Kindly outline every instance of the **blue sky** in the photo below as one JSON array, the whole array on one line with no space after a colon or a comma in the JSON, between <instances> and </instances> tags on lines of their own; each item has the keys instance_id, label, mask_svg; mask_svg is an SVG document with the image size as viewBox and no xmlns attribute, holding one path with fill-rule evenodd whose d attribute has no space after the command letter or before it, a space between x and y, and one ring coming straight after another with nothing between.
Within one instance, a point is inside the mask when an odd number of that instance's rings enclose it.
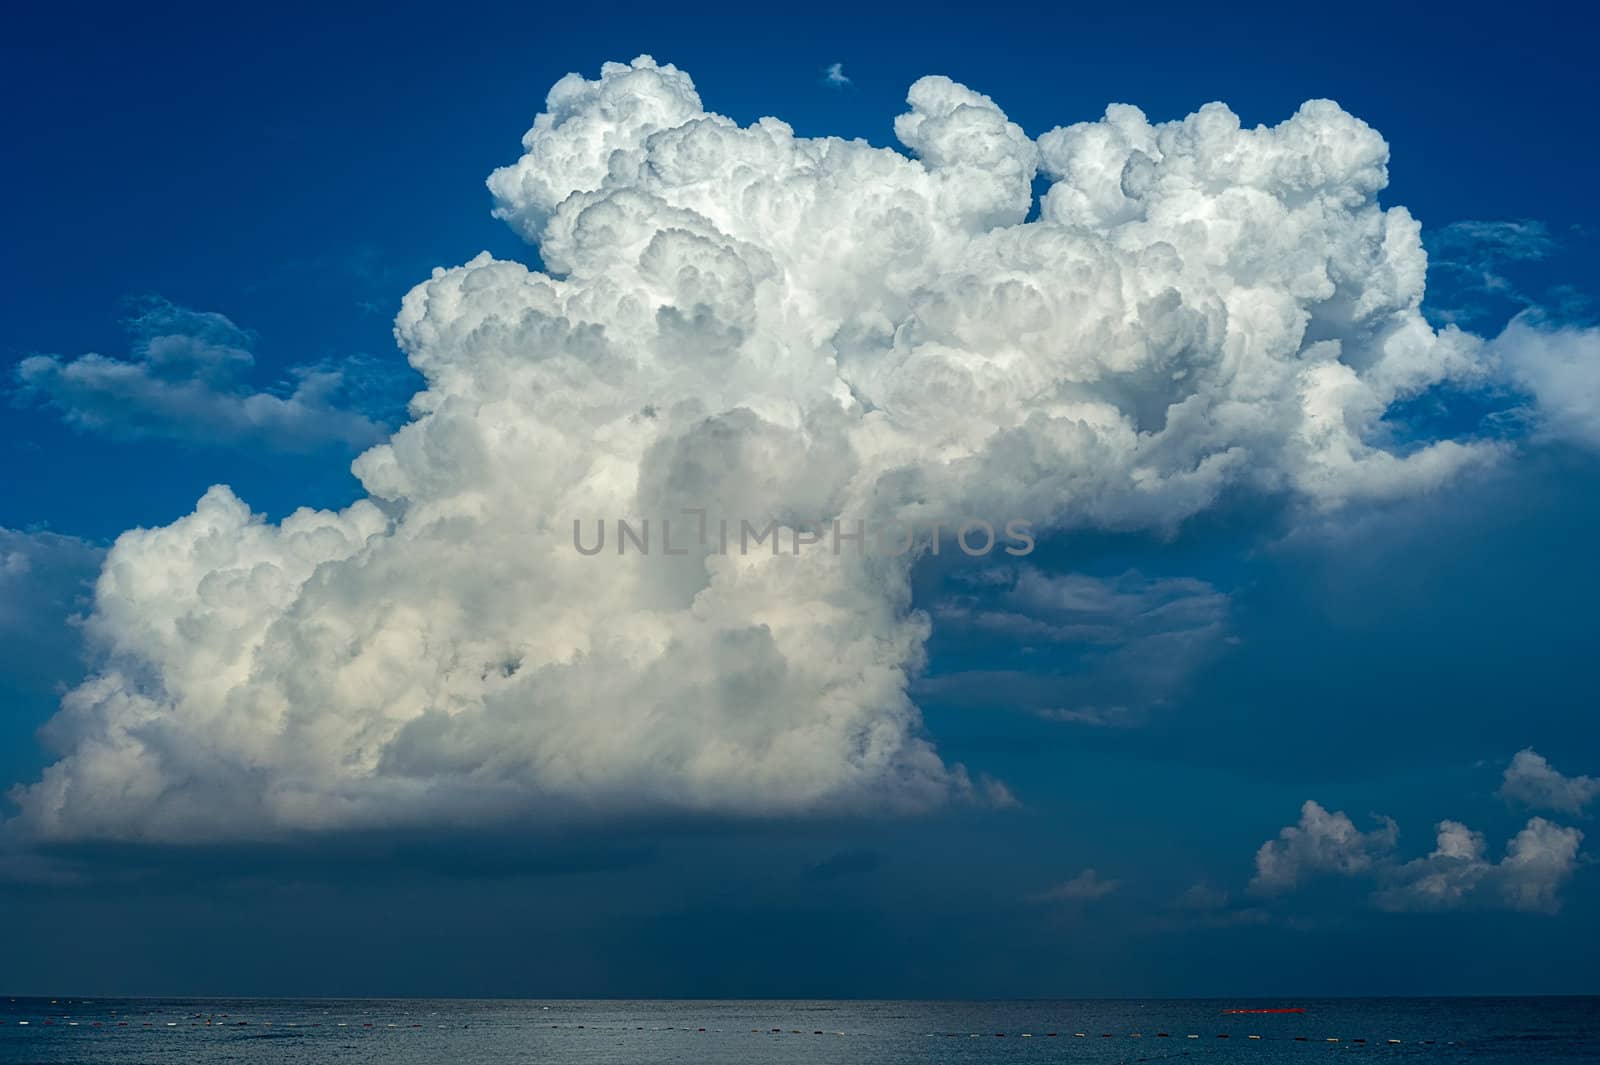
<instances>
[{"instance_id":1,"label":"blue sky","mask_svg":"<svg viewBox=\"0 0 1600 1065\"><path fill-rule=\"evenodd\" d=\"M571 821L301 834L289 842L64 840L0 849L0 909L11 919L0 989L21 993L816 995L941 996L1594 992L1587 946L1600 937L1592 803L1521 799L1504 777L1516 752L1532 747L1579 793L1600 770L1589 617L1600 583L1593 543L1600 455L1581 435L1537 428L1512 386L1434 388L1387 413L1399 442L1470 436L1511 441L1505 460L1425 490L1312 515L1288 494L1230 489L1213 506L1162 529L1062 529L999 585L955 564L918 566L911 588L934 625L912 693L941 758L1005 783L1016 804L947 806L904 818L788 810L762 820L670 810ZM71 721L36 737L87 670L82 621L100 551L125 530L174 523L220 482L270 519L363 497L350 460L401 423L420 378L396 348L393 321L408 288L483 251L539 269L539 253L493 216L485 176L518 160L520 138L561 76L647 53L689 72L706 106L743 124L778 114L801 136L857 137L887 147L915 79L941 73L988 96L1031 138L1127 101L1162 123L1222 99L1249 125L1282 122L1306 99L1329 97L1382 133L1391 148L1384 207L1402 203L1420 220L1431 261L1424 313L1491 339L1530 307L1544 328L1593 329L1595 77L1580 16L1533 4L1480 20L1459 10L1100 10L812 8L806 17L496 6L466 13L401 3L333 16L312 7L221 15L211 8L24 14L4 46L9 201L0 349L8 407L0 431L0 559L27 557L0 586L0 783L31 783L75 740ZM1560 904L1385 907L1373 900L1434 848L1434 823L1456 820L1483 834L1491 863L1534 815L1589 835L1558 889ZM1359 833L1394 818L1399 844L1339 842L1340 872L1312 854L1294 891L1252 890L1257 850L1298 819L1307 799L1346 814ZM152 381L206 386L130 422L137 398L40 386L86 352L145 366ZM1050 594L1092 595L1095 604L1030 619L1111 632L1092 639L1018 637L1014 624L1031 579ZM276 398L254 423L245 396Z\"/></svg>"}]
</instances>

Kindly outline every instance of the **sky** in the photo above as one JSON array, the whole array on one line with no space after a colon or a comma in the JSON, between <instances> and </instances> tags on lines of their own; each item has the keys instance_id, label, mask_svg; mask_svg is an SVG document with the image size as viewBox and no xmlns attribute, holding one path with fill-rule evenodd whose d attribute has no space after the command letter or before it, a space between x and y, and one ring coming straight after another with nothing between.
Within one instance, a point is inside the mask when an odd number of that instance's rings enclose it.
<instances>
[{"instance_id":1,"label":"sky","mask_svg":"<svg viewBox=\"0 0 1600 1065\"><path fill-rule=\"evenodd\" d=\"M1600 363L1591 63L1572 13L1534 4L1484 20L1441 9L1071 10L814 7L804 19L729 10L391 5L27 12L2 46L9 202L0 311L0 897L0 991L15 994L936 997L1593 993L1600 760L1588 616L1600 590ZM739 519L945 523L943 552L615 555L616 518L689 528L685 506ZM951 551L949 528L971 518L1032 529L1030 553ZM573 551L572 522L613 535L594 558Z\"/></svg>"}]
</instances>

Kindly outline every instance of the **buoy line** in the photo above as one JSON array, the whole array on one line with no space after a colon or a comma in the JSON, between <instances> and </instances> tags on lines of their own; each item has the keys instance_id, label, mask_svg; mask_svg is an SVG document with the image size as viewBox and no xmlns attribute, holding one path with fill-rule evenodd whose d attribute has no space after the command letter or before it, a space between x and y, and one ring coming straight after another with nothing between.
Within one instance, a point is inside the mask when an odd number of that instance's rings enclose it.
<instances>
[{"instance_id":1,"label":"buoy line","mask_svg":"<svg viewBox=\"0 0 1600 1065\"><path fill-rule=\"evenodd\" d=\"M834 1030L773 1027L729 1030L704 1026L596 1024L592 1023L462 1022L429 1024L407 1018L399 1021L375 1020L272 1021L237 1017L227 1014L191 1014L179 1020L125 1018L116 1014L104 1019L91 1019L69 1013L52 1016L0 1019L0 1026L40 1032L79 1029L122 1031L164 1031L210 1029L245 1034L239 1029L291 1029L306 1034L438 1031L468 1028L538 1029L576 1033L616 1033L620 1032L687 1033L710 1036L822 1036L841 1037L883 1034ZM925 1037L952 1038L1150 1040L1239 1040L1244 1044L1260 1042L1317 1045L1336 1044L1351 1048L1403 1046L1459 1045L1456 1040L1351 1037L1222 1032L1209 1033L1156 1031L1100 1032L1043 1029L1039 1031L928 1032ZM1194 1053L1197 1047L1173 1053ZM1221 1050L1213 1044L1209 1052Z\"/></svg>"}]
</instances>

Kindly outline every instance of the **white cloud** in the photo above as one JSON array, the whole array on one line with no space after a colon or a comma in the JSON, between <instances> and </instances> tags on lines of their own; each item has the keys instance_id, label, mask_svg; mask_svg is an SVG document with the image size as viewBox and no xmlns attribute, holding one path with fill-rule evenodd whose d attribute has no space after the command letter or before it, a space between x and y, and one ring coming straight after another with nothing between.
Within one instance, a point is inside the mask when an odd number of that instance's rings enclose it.
<instances>
[{"instance_id":1,"label":"white cloud","mask_svg":"<svg viewBox=\"0 0 1600 1065\"><path fill-rule=\"evenodd\" d=\"M1580 862L1579 849L1584 833L1535 817L1508 843L1504 858L1498 863L1488 861L1485 837L1457 821L1438 822L1436 847L1428 856L1401 863L1392 856L1399 834L1395 821L1382 817L1382 829L1361 834L1343 812L1331 813L1309 799L1304 805L1298 825L1283 828L1278 840L1265 842L1256 855L1256 874L1249 885L1256 895L1282 895L1316 876L1364 877L1378 882L1370 901L1380 909L1395 911L1435 911L1471 906L1503 908L1526 912L1555 913L1561 908L1560 891Z\"/></svg>"},{"instance_id":2,"label":"white cloud","mask_svg":"<svg viewBox=\"0 0 1600 1065\"><path fill-rule=\"evenodd\" d=\"M1556 825L1542 818L1533 818L1507 845L1506 854L1498 864L1487 861L1484 836L1455 821L1439 822L1436 849L1427 857L1411 861L1389 872L1385 878L1393 883L1373 895L1374 904L1389 910L1447 910L1469 905L1497 906L1523 912L1556 914L1561 908L1560 890L1578 866L1581 830Z\"/></svg>"},{"instance_id":3,"label":"white cloud","mask_svg":"<svg viewBox=\"0 0 1600 1065\"><path fill-rule=\"evenodd\" d=\"M1392 875L1399 883L1374 895L1375 904L1387 909L1444 909L1458 906L1479 887L1492 868L1484 859L1486 848L1484 837L1459 822L1445 820L1437 825L1437 847L1430 855L1402 865Z\"/></svg>"},{"instance_id":4,"label":"white cloud","mask_svg":"<svg viewBox=\"0 0 1600 1065\"><path fill-rule=\"evenodd\" d=\"M48 354L23 358L15 373L24 395L43 399L74 427L123 439L147 437L260 442L288 449L308 449L331 443L365 448L386 436L384 428L363 414L343 407L337 402L350 385L350 366L306 366L295 369L281 390L254 391L243 377L254 366L253 337L220 314L196 312L155 300L128 324L136 342L130 359L118 359L92 353L68 360Z\"/></svg>"},{"instance_id":5,"label":"white cloud","mask_svg":"<svg viewBox=\"0 0 1600 1065\"><path fill-rule=\"evenodd\" d=\"M1548 438L1568 441L1600 449L1600 327L1552 326L1524 313L1511 321L1490 346L1492 353L1502 361L1507 379L1534 397L1535 407L1529 414L1540 432Z\"/></svg>"},{"instance_id":6,"label":"white cloud","mask_svg":"<svg viewBox=\"0 0 1600 1065\"><path fill-rule=\"evenodd\" d=\"M824 83L835 88L839 88L851 84L852 79L844 74L842 63L836 61L828 67L824 74Z\"/></svg>"},{"instance_id":7,"label":"white cloud","mask_svg":"<svg viewBox=\"0 0 1600 1065\"><path fill-rule=\"evenodd\" d=\"M371 500L266 524L223 487L170 527L125 533L108 557L88 630L107 665L67 698L51 732L65 756L15 797L34 836L199 839L386 824L697 810L731 814L916 810L979 790L928 742L906 688L921 667L930 619L911 608L910 561L794 556L579 557L570 544L572 520L670 515L689 505L732 516L941 520L972 514L1033 521L1037 528L1171 529L1230 490L1272 492L1320 508L1423 491L1500 454L1499 444L1441 439L1391 449L1383 419L1391 405L1442 383L1479 380L1489 369L1481 340L1421 317L1426 260L1412 216L1376 203L1387 177L1388 147L1376 132L1329 101L1312 101L1278 126L1247 129L1220 103L1162 125L1127 105L1032 141L991 99L940 76L916 81L894 130L910 156L857 141L802 138L777 118L744 127L705 110L688 74L644 58L559 82L523 142L525 155L489 177L498 215L538 245L548 275L484 255L425 280L404 298L395 335L426 383L409 424L354 464ZM232 343L173 353L209 398L240 360ZM128 371L89 362L87 396L117 372L168 398L161 353L147 353ZM34 377L63 391L77 362L36 364ZM1039 169L1053 181L1037 221L1026 223Z\"/></svg>"},{"instance_id":8,"label":"white cloud","mask_svg":"<svg viewBox=\"0 0 1600 1065\"><path fill-rule=\"evenodd\" d=\"M1560 910L1559 889L1573 873L1579 861L1579 847L1585 833L1575 828L1556 825L1542 818L1535 817L1508 843L1506 855L1497 868L1497 889L1511 908L1523 911L1553 913Z\"/></svg>"},{"instance_id":9,"label":"white cloud","mask_svg":"<svg viewBox=\"0 0 1600 1065\"><path fill-rule=\"evenodd\" d=\"M1566 777L1555 768L1542 756L1529 748L1517 753L1506 768L1499 794L1506 799L1529 807L1547 809L1573 814L1582 814L1590 802L1600 794L1600 779L1587 776Z\"/></svg>"},{"instance_id":10,"label":"white cloud","mask_svg":"<svg viewBox=\"0 0 1600 1065\"><path fill-rule=\"evenodd\" d=\"M1314 801L1306 800L1298 824L1281 829L1278 839L1264 843L1255 856L1255 874L1250 883L1252 892L1267 895L1280 894L1296 887L1305 879L1322 874L1351 875L1368 871L1394 847L1398 837L1398 827L1391 818L1379 818L1382 827L1362 834L1344 812L1331 813Z\"/></svg>"},{"instance_id":11,"label":"white cloud","mask_svg":"<svg viewBox=\"0 0 1600 1065\"><path fill-rule=\"evenodd\" d=\"M1534 218L1509 221L1462 220L1445 225L1435 236L1434 241L1441 252L1438 258L1448 262L1464 265L1471 263L1480 267L1512 261L1536 261L1549 257L1557 248L1557 243L1544 223Z\"/></svg>"},{"instance_id":12,"label":"white cloud","mask_svg":"<svg viewBox=\"0 0 1600 1065\"><path fill-rule=\"evenodd\" d=\"M1120 881L1103 879L1093 868L1088 868L1073 878L1058 884L1034 896L1034 901L1052 903L1081 903L1102 899L1120 888Z\"/></svg>"}]
</instances>

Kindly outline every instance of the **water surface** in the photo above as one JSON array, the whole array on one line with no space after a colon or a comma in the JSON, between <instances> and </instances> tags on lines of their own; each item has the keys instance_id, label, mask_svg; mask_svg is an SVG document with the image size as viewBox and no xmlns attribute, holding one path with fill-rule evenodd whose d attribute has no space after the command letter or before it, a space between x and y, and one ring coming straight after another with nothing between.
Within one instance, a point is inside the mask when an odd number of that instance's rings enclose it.
<instances>
[{"instance_id":1,"label":"water surface","mask_svg":"<svg viewBox=\"0 0 1600 1065\"><path fill-rule=\"evenodd\" d=\"M1600 1061L1600 998L1248 1000L1099 1000L1000 1002L429 1000L0 999L0 1063L302 1063L332 1061L416 1065L561 1062L639 1065L731 1065L1068 1062L1099 1063L1176 1060L1273 1065L1371 1060L1485 1065ZM1227 1014L1227 1008L1305 1007L1303 1014Z\"/></svg>"}]
</instances>

